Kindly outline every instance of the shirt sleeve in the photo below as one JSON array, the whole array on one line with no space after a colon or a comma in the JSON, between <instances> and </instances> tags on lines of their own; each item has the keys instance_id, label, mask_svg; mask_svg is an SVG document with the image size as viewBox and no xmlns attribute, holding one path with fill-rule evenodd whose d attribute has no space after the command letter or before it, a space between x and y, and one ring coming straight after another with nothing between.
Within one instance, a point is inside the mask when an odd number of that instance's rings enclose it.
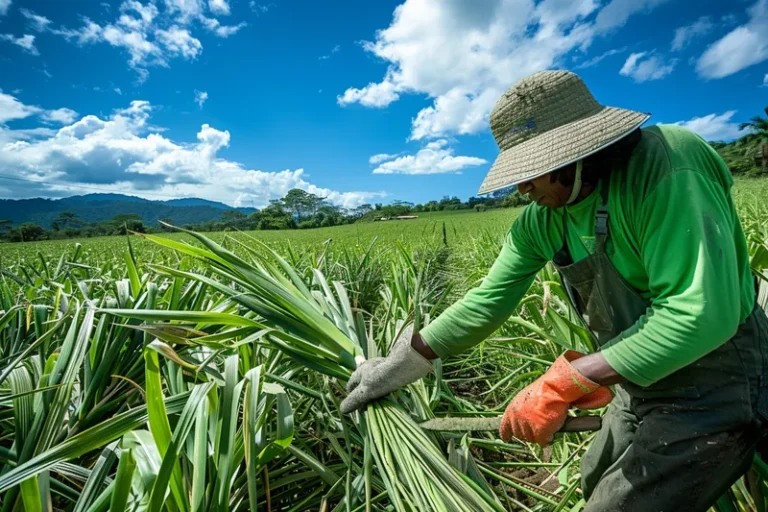
<instances>
[{"instance_id":1,"label":"shirt sleeve","mask_svg":"<svg viewBox=\"0 0 768 512\"><path fill-rule=\"evenodd\" d=\"M524 227L525 212L517 220L507 234L500 253L488 273L479 286L471 290L460 300L451 306L422 330L421 335L432 350L442 358L457 354L478 344L499 328L512 313L547 260L535 249Z\"/></svg>"},{"instance_id":2,"label":"shirt sleeve","mask_svg":"<svg viewBox=\"0 0 768 512\"><path fill-rule=\"evenodd\" d=\"M649 278L652 303L646 313L630 328L603 347L603 353L608 362L619 374L635 384L647 386L691 363L720 346L735 334L739 324L741 299L740 290L741 279L734 240L733 206L722 186L696 170L678 170L665 177L643 201L640 210L638 229L642 260Z\"/></svg>"}]
</instances>

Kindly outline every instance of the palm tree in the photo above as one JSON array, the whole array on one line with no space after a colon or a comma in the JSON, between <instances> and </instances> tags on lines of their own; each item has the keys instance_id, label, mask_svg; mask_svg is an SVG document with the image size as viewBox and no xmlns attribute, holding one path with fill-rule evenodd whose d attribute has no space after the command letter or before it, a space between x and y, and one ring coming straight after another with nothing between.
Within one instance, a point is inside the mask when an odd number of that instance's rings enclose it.
<instances>
[{"instance_id":1,"label":"palm tree","mask_svg":"<svg viewBox=\"0 0 768 512\"><path fill-rule=\"evenodd\" d=\"M761 172L766 172L768 165L768 105L763 109L767 117L757 116L750 119L750 121L739 124L739 130L749 129L751 131L739 139L739 145L745 146L745 153L751 154L756 160L760 160Z\"/></svg>"}]
</instances>

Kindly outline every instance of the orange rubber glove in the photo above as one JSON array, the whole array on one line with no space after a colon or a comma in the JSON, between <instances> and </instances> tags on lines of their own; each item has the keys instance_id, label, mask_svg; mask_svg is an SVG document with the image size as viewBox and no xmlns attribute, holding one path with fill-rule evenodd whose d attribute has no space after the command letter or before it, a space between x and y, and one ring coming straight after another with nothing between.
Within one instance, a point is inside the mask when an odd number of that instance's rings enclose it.
<instances>
[{"instance_id":1,"label":"orange rubber glove","mask_svg":"<svg viewBox=\"0 0 768 512\"><path fill-rule=\"evenodd\" d=\"M585 355L574 351L568 351L559 357L547 372L516 395L507 408L503 416L499 432L502 439L507 443L513 437L545 446L551 443L555 433L561 429L565 422L569 408L573 406L583 409L595 409L606 405L612 400L612 392L607 388L587 379L569 363Z\"/></svg>"}]
</instances>

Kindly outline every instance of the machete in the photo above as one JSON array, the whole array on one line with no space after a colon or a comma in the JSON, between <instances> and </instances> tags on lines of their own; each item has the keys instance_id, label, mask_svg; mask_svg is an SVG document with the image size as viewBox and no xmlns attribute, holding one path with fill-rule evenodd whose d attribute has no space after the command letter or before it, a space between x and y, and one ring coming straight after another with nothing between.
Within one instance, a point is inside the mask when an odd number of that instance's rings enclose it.
<instances>
[{"instance_id":1,"label":"machete","mask_svg":"<svg viewBox=\"0 0 768 512\"><path fill-rule=\"evenodd\" d=\"M487 431L498 430L501 424L502 416L496 417L450 417L436 418L420 423L419 426L425 430L442 431L456 431L460 432L477 431ZM601 428L602 420L600 416L583 416L579 417L569 417L559 432L583 432L596 431Z\"/></svg>"}]
</instances>

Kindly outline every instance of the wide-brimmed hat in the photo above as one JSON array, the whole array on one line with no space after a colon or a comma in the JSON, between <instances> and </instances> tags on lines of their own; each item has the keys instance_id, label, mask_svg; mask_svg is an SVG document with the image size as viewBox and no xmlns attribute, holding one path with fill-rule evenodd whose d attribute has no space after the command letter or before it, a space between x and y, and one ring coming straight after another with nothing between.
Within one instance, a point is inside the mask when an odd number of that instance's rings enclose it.
<instances>
[{"instance_id":1,"label":"wide-brimmed hat","mask_svg":"<svg viewBox=\"0 0 768 512\"><path fill-rule=\"evenodd\" d=\"M541 71L528 76L511 87L497 102L490 115L490 127L501 152L480 187L479 194L488 193L538 177L586 157L620 139L642 125L649 118L649 114L599 105L578 75L567 71Z\"/></svg>"}]
</instances>

